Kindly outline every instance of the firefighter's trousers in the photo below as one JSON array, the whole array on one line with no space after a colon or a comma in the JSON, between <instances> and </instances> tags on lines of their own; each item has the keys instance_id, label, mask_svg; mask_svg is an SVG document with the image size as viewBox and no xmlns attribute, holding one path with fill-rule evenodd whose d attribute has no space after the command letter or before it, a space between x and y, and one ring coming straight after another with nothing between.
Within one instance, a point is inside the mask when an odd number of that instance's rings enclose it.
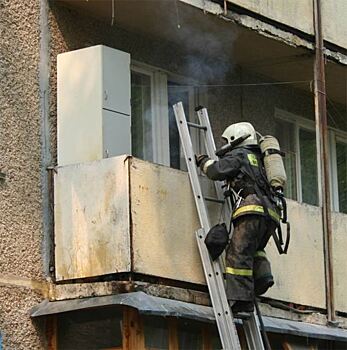
<instances>
[{"instance_id":1,"label":"firefighter's trousers","mask_svg":"<svg viewBox=\"0 0 347 350\"><path fill-rule=\"evenodd\" d=\"M232 238L226 252L226 273L227 289L226 291L228 300L237 301L254 301L254 290L253 269L254 257L257 251L264 249L273 232L276 228L276 224L272 221L261 215L251 214L238 217L233 223L234 227Z\"/></svg>"}]
</instances>

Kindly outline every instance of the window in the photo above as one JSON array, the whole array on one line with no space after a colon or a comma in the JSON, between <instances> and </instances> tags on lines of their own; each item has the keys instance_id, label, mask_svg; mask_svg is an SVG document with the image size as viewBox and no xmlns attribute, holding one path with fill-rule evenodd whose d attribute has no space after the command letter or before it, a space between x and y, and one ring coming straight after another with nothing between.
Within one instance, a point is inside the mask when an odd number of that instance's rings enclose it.
<instances>
[{"instance_id":1,"label":"window","mask_svg":"<svg viewBox=\"0 0 347 350\"><path fill-rule=\"evenodd\" d=\"M161 164L169 165L169 156L168 135L169 131L167 117L168 113L167 106L167 75L159 70L137 63L133 63L131 69L131 102L132 124L131 130L132 142L132 153L135 157Z\"/></svg>"},{"instance_id":2,"label":"window","mask_svg":"<svg viewBox=\"0 0 347 350\"><path fill-rule=\"evenodd\" d=\"M279 140L281 148L286 154L284 162L288 179L285 189L285 195L289 198L313 205L319 205L318 188L318 170L316 150L316 145L315 126L313 121L307 120L281 110L276 109L276 124L275 135ZM332 204L333 210L347 213L347 134L342 131L329 128L330 148L330 166L332 197Z\"/></svg>"},{"instance_id":3,"label":"window","mask_svg":"<svg viewBox=\"0 0 347 350\"><path fill-rule=\"evenodd\" d=\"M294 124L287 122L283 120L278 120L276 123L276 129L275 133L279 141L281 149L285 152L285 156L283 159L286 171L287 177L287 182L285 190L286 197L297 200L297 192L296 169L296 149L294 139L295 141L295 131Z\"/></svg>"},{"instance_id":4,"label":"window","mask_svg":"<svg viewBox=\"0 0 347 350\"><path fill-rule=\"evenodd\" d=\"M178 328L178 337L179 349L202 349L201 325L198 324L194 322L188 321L181 321Z\"/></svg>"},{"instance_id":5,"label":"window","mask_svg":"<svg viewBox=\"0 0 347 350\"><path fill-rule=\"evenodd\" d=\"M222 348L219 337L217 327L214 325L186 319L176 318L166 318L151 316L142 316L141 322L143 325L145 350L167 350L171 349L190 350L200 350L205 349L216 350Z\"/></svg>"},{"instance_id":6,"label":"window","mask_svg":"<svg viewBox=\"0 0 347 350\"><path fill-rule=\"evenodd\" d=\"M336 155L337 175L338 195L338 199L339 211L342 212L347 213L347 143L338 141L336 144Z\"/></svg>"},{"instance_id":7,"label":"window","mask_svg":"<svg viewBox=\"0 0 347 350\"><path fill-rule=\"evenodd\" d=\"M300 157L301 183L302 197L302 201L309 204L314 205L319 205L318 196L318 189L317 166L316 139L315 134L313 131L305 129L299 127L299 139L298 141L300 149L299 153Z\"/></svg>"},{"instance_id":8,"label":"window","mask_svg":"<svg viewBox=\"0 0 347 350\"><path fill-rule=\"evenodd\" d=\"M164 350L169 349L169 330L167 320L161 318L148 316L143 318L144 329L145 345L146 350Z\"/></svg>"},{"instance_id":9,"label":"window","mask_svg":"<svg viewBox=\"0 0 347 350\"><path fill-rule=\"evenodd\" d=\"M122 314L114 308L101 308L99 309L74 311L60 314L58 317L57 329L58 333L58 349L71 350L97 349L110 348L122 348L122 335L121 326Z\"/></svg>"},{"instance_id":10,"label":"window","mask_svg":"<svg viewBox=\"0 0 347 350\"><path fill-rule=\"evenodd\" d=\"M152 141L153 137L152 132L152 77L153 76L136 71L131 71L131 95L132 121L131 125L132 143L132 154L136 157L147 160L153 161L153 146Z\"/></svg>"},{"instance_id":11,"label":"window","mask_svg":"<svg viewBox=\"0 0 347 350\"><path fill-rule=\"evenodd\" d=\"M194 89L190 86L185 86L176 82L168 81L168 99L169 121L169 136L170 158L170 166L177 169L186 169L186 167L183 152L181 148L179 135L173 108L172 106L178 102L182 102L187 120L194 121ZM191 130L193 140L196 141L197 133L196 135L196 130Z\"/></svg>"},{"instance_id":12,"label":"window","mask_svg":"<svg viewBox=\"0 0 347 350\"><path fill-rule=\"evenodd\" d=\"M347 137L344 132L337 130L330 130L330 146L332 153L331 170L332 186L332 191L334 195L333 206L334 210L340 212L347 213Z\"/></svg>"},{"instance_id":13,"label":"window","mask_svg":"<svg viewBox=\"0 0 347 350\"><path fill-rule=\"evenodd\" d=\"M305 123L299 124L293 115L290 121L282 118L283 114L289 116L284 111L276 114L281 117L276 119L276 127L275 136L278 138L281 148L285 153L284 163L287 175L287 183L285 189L285 193L286 197L302 202L313 205L318 205L318 184L317 165L316 144L314 128L310 128Z\"/></svg>"},{"instance_id":14,"label":"window","mask_svg":"<svg viewBox=\"0 0 347 350\"><path fill-rule=\"evenodd\" d=\"M199 103L198 98L201 99L203 94L199 94L189 81L185 78L179 77L152 67L145 66L138 63L133 63L131 70L132 145L132 154L136 157L153 162L170 166L177 169L186 169L183 153L181 148L179 135L173 110L172 105L180 101L183 103L187 119L196 122L194 108ZM196 151L200 152L199 141L200 136L198 130L192 130L192 138Z\"/></svg>"}]
</instances>

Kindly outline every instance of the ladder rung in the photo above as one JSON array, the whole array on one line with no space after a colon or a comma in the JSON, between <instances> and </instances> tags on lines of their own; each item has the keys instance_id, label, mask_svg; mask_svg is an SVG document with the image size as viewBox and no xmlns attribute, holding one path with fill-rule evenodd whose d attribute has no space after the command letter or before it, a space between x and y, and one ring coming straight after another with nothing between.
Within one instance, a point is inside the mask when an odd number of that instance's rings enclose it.
<instances>
[{"instance_id":1,"label":"ladder rung","mask_svg":"<svg viewBox=\"0 0 347 350\"><path fill-rule=\"evenodd\" d=\"M198 129L207 130L207 127L205 126L200 125L195 123L189 122L187 122L187 125L190 127L196 128Z\"/></svg>"},{"instance_id":2,"label":"ladder rung","mask_svg":"<svg viewBox=\"0 0 347 350\"><path fill-rule=\"evenodd\" d=\"M207 201L219 203L224 204L225 202L225 200L218 199L218 198L209 197L205 197L203 198Z\"/></svg>"}]
</instances>

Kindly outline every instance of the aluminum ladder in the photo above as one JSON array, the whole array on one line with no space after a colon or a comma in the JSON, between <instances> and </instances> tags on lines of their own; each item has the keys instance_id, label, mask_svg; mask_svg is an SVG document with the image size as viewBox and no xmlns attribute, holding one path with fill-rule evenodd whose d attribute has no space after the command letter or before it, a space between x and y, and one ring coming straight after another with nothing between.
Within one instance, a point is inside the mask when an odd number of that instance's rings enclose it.
<instances>
[{"instance_id":1,"label":"aluminum ladder","mask_svg":"<svg viewBox=\"0 0 347 350\"><path fill-rule=\"evenodd\" d=\"M210 230L210 224L206 204L203 196L195 159L195 155L192 144L189 127L200 129L203 133L206 152L211 159L217 159L215 152L216 149L211 127L208 116L207 110L204 108L197 110L199 124L187 122L182 102L178 102L173 107L179 133L194 196L201 227L196 233L197 242L213 308L222 346L224 350L242 350L231 310L226 296L225 285L223 274L224 271L222 258L213 261L210 257L204 242L206 233ZM251 315L250 319L242 321L248 346L250 350L265 350L259 326L254 311ZM221 203L225 201L221 182L214 182L216 186L217 201ZM231 208L228 200L226 207L229 219L231 216Z\"/></svg>"}]
</instances>

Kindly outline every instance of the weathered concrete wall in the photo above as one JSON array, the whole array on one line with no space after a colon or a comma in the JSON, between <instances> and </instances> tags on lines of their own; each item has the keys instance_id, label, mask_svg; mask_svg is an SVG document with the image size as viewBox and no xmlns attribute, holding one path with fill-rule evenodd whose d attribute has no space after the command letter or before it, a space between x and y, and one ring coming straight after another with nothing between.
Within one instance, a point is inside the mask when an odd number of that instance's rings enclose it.
<instances>
[{"instance_id":1,"label":"weathered concrete wall","mask_svg":"<svg viewBox=\"0 0 347 350\"><path fill-rule=\"evenodd\" d=\"M347 2L344 0L327 0L321 1L322 11L322 19L323 31L324 39L342 47L347 49L347 24L346 20L347 10Z\"/></svg>"},{"instance_id":2,"label":"weathered concrete wall","mask_svg":"<svg viewBox=\"0 0 347 350\"><path fill-rule=\"evenodd\" d=\"M55 257L56 280L61 280L99 276L112 273L130 271L130 226L128 164L126 155L94 162L58 167L55 176Z\"/></svg>"},{"instance_id":3,"label":"weathered concrete wall","mask_svg":"<svg viewBox=\"0 0 347 350\"><path fill-rule=\"evenodd\" d=\"M228 0L228 1L258 14L309 34L314 34L313 13L313 2L310 0L297 0L293 1L279 0ZM322 10L322 22L324 39L343 48L347 48L347 24L345 20L347 12L347 4L345 0L326 0L321 2Z\"/></svg>"},{"instance_id":4,"label":"weathered concrete wall","mask_svg":"<svg viewBox=\"0 0 347 350\"><path fill-rule=\"evenodd\" d=\"M266 17L307 33L311 34L314 32L313 25L313 20L312 16L313 12L313 4L311 0L295 0L293 1L279 0L227 0L230 2Z\"/></svg>"},{"instance_id":5,"label":"weathered concrete wall","mask_svg":"<svg viewBox=\"0 0 347 350\"><path fill-rule=\"evenodd\" d=\"M347 214L337 213L333 213L332 217L333 225L332 233L333 235L333 266L334 276L335 298L336 310L343 312L346 312L347 308L347 300L346 295L347 285L346 272L347 268L346 253Z\"/></svg>"},{"instance_id":6,"label":"weathered concrete wall","mask_svg":"<svg viewBox=\"0 0 347 350\"><path fill-rule=\"evenodd\" d=\"M0 62L0 169L8 175L5 184L0 186L0 327L5 349L40 349L43 345L40 333L28 317L28 310L42 299L42 293L33 290L33 284L39 284L44 279L41 256L42 234L42 218L40 176L41 149L40 142L39 68L40 32L40 1L25 2L17 0L5 1L1 0L0 5L0 38L1 43ZM20 287L24 279L24 287Z\"/></svg>"},{"instance_id":7,"label":"weathered concrete wall","mask_svg":"<svg viewBox=\"0 0 347 350\"><path fill-rule=\"evenodd\" d=\"M268 246L266 250L271 261L275 284L266 295L268 297L294 303L322 308L325 309L325 292L323 238L322 229L321 211L318 207L302 204L288 200L288 215L291 225L291 240L289 249L287 255L279 255L273 239L270 239ZM285 234L286 225L282 225L284 236Z\"/></svg>"}]
</instances>

